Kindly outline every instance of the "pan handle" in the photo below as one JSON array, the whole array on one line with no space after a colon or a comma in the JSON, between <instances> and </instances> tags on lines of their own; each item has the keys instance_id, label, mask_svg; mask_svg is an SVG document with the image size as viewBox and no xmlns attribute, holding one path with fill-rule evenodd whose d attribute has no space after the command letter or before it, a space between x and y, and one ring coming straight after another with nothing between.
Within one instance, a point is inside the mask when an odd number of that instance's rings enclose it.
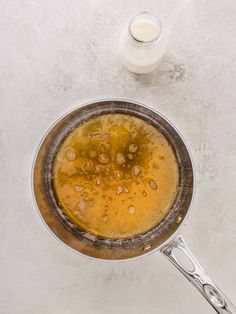
<instances>
[{"instance_id":1,"label":"pan handle","mask_svg":"<svg viewBox=\"0 0 236 314\"><path fill-rule=\"evenodd\" d=\"M181 235L178 235L177 237L164 247L161 251L167 258L168 260L172 262L181 273L193 284L206 299L211 305L217 313L222 314L236 314L236 308L231 302L223 293L214 283L200 265L195 258ZM186 260L187 257L188 264L187 266L182 263L177 257L181 253Z\"/></svg>"}]
</instances>

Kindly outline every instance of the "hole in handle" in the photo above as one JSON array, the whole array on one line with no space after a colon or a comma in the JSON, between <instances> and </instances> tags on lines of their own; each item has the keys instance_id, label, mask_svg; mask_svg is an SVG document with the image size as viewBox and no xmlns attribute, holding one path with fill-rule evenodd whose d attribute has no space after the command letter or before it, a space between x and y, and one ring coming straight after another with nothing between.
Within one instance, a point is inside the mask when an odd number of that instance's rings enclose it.
<instances>
[{"instance_id":1,"label":"hole in handle","mask_svg":"<svg viewBox=\"0 0 236 314\"><path fill-rule=\"evenodd\" d=\"M213 304L218 307L223 307L225 304L224 300L222 298L215 288L210 285L206 284L204 287L204 291L206 295L211 302Z\"/></svg>"},{"instance_id":2,"label":"hole in handle","mask_svg":"<svg viewBox=\"0 0 236 314\"><path fill-rule=\"evenodd\" d=\"M193 272L195 269L195 267L189 256L179 247L174 247L172 253L173 255L178 262L181 266L185 270L189 272Z\"/></svg>"}]
</instances>

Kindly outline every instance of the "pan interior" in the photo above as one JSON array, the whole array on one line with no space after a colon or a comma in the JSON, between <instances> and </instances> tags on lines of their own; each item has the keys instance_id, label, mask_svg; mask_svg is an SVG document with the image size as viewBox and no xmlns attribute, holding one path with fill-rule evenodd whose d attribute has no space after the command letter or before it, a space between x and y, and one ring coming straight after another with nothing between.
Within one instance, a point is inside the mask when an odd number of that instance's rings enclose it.
<instances>
[{"instance_id":1,"label":"pan interior","mask_svg":"<svg viewBox=\"0 0 236 314\"><path fill-rule=\"evenodd\" d=\"M111 101L110 100L93 103L75 110L64 117L52 127L42 143L35 161L34 178L34 189L36 201L43 218L56 235L65 243L76 250L88 255L100 258L111 259L122 259L140 255L160 245L176 231L181 224L188 210L191 201L193 189L193 174L191 160L187 150L181 138L176 131L165 119L155 112L138 104L124 101ZM169 211L161 221L146 232L123 238L109 238L89 232L79 226L71 218L64 210L58 201L54 188L53 167L56 155L62 144L71 132L84 122L97 117L110 114L121 114L130 115L146 122L157 130L166 138L173 150L177 161L179 173L179 179L178 192L172 205Z\"/></svg>"},{"instance_id":2,"label":"pan interior","mask_svg":"<svg viewBox=\"0 0 236 314\"><path fill-rule=\"evenodd\" d=\"M99 236L109 239L120 239L129 238L147 232L160 223L164 218L174 202L178 191L179 177L179 170L174 151L165 137L155 127L143 120L127 114L107 114L93 118L81 124L67 136L61 145L54 159L53 172L53 185L58 202L67 214L80 228Z\"/></svg>"}]
</instances>

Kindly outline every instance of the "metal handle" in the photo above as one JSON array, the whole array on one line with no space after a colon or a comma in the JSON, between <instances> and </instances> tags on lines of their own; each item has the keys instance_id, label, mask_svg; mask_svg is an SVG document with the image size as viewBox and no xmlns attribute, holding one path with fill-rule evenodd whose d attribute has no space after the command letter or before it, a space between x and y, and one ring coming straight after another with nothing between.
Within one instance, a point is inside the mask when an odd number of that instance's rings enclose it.
<instances>
[{"instance_id":1,"label":"metal handle","mask_svg":"<svg viewBox=\"0 0 236 314\"><path fill-rule=\"evenodd\" d=\"M236 308L231 302L223 293L214 283L200 265L197 261L188 247L186 243L183 239L181 235L179 235L160 251L178 268L178 269L199 291L219 314L236 314ZM191 264L191 268L183 264L177 257L177 252L182 253L188 260Z\"/></svg>"}]
</instances>

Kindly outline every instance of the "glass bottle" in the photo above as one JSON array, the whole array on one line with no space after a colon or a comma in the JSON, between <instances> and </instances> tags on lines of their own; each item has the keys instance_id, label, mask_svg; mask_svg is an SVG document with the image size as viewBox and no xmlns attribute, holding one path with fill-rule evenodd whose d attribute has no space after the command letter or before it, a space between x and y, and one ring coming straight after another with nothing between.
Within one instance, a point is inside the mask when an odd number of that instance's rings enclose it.
<instances>
[{"instance_id":1,"label":"glass bottle","mask_svg":"<svg viewBox=\"0 0 236 314\"><path fill-rule=\"evenodd\" d=\"M161 22L157 17L152 14L148 12L141 12L135 16L131 19L128 25L122 32L120 37L119 46L122 59L125 66L132 72L139 74L145 74L151 72L156 69L166 51L167 46L167 42L165 34Z\"/></svg>"}]
</instances>

